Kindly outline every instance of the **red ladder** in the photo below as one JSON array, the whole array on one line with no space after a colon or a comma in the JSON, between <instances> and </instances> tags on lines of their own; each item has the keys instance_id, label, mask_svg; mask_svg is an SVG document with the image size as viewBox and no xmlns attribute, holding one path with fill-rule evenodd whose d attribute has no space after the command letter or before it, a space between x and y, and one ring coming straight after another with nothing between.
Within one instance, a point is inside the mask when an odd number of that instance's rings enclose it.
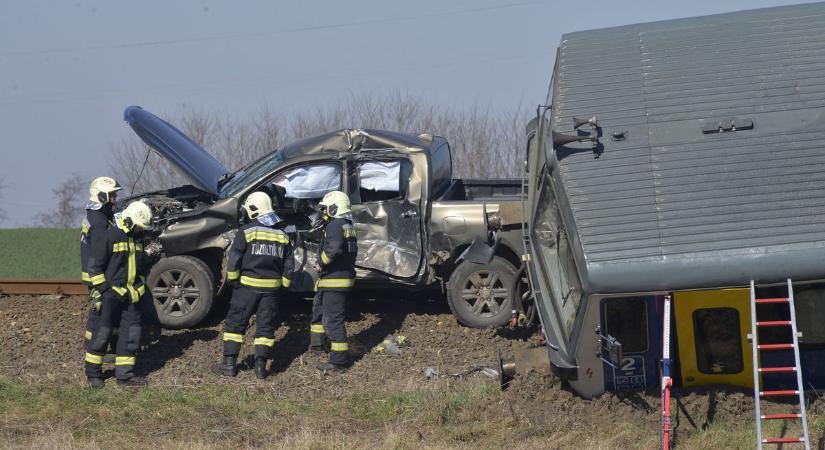
<instances>
[{"instance_id":1,"label":"red ladder","mask_svg":"<svg viewBox=\"0 0 825 450\"><path fill-rule=\"evenodd\" d=\"M751 314L751 325L752 331L748 337L751 341L753 354L754 396L756 424L757 448L761 450L765 444L800 443L804 444L805 450L809 449L809 438L800 363L798 334L795 313L792 283L788 278L787 283L788 296L783 298L756 298L756 288L754 280L750 282ZM803 437L762 438L762 423L766 420L801 420ZM788 390L761 390L760 375L765 373L796 373L797 388ZM781 398L783 397L796 397L798 401L798 413L762 414L760 402L765 398ZM792 349L794 356L794 366L771 367L760 367L759 362L760 351L787 351ZM759 344L758 333L760 329L766 327L791 327L792 342L776 344ZM789 307L790 320L782 320L760 321L757 314L758 310L757 306L767 304L785 304Z\"/></svg>"}]
</instances>

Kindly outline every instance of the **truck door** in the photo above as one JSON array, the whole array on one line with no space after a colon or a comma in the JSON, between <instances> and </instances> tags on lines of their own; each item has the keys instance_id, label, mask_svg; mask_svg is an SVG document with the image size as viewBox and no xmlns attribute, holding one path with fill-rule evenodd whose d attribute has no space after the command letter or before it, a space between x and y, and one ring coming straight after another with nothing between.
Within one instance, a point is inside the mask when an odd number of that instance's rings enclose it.
<instances>
[{"instance_id":1,"label":"truck door","mask_svg":"<svg viewBox=\"0 0 825 450\"><path fill-rule=\"evenodd\" d=\"M261 185L249 190L250 193L259 190L269 193L274 202L275 211L288 226L285 228L289 233L291 229L298 232L293 237L297 238L300 234L300 239L296 240L294 249L295 267L292 280L292 290L306 292L312 292L317 275L313 267L317 261L318 247L322 237L319 232L307 233L311 227L308 214L315 210L316 205L326 193L336 190L341 190L343 167L340 162L306 162L280 168L266 179Z\"/></svg>"},{"instance_id":2,"label":"truck door","mask_svg":"<svg viewBox=\"0 0 825 450\"><path fill-rule=\"evenodd\" d=\"M357 266L396 277L405 278L415 277L421 269L423 241L422 230L421 186L417 183L410 183L412 172L412 163L408 158L398 157L394 158L363 158L355 159L348 170L349 178L348 185L358 242Z\"/></svg>"},{"instance_id":3,"label":"truck door","mask_svg":"<svg viewBox=\"0 0 825 450\"><path fill-rule=\"evenodd\" d=\"M723 289L719 290L680 292L675 293L673 303L674 307L682 382L684 387L713 384L725 384L753 388L753 376L752 351L747 338L751 326L750 303L750 294L748 289Z\"/></svg>"},{"instance_id":4,"label":"truck door","mask_svg":"<svg viewBox=\"0 0 825 450\"><path fill-rule=\"evenodd\" d=\"M622 345L622 362L617 368L605 362L603 366L604 370L604 388L609 391L620 391L640 389L659 384L659 361L661 357L661 297L653 296L636 296L630 297L602 299L600 307L601 327L603 333L617 339Z\"/></svg>"}]
</instances>

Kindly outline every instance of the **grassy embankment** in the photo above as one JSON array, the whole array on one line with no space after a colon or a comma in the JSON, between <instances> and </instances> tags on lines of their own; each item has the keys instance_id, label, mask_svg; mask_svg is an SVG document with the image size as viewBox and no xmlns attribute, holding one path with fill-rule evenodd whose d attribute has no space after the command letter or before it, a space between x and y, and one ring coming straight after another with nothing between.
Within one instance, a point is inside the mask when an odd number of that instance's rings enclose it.
<instances>
[{"instance_id":1,"label":"grassy embankment","mask_svg":"<svg viewBox=\"0 0 825 450\"><path fill-rule=\"evenodd\" d=\"M361 393L338 399L311 399L292 398L261 385L207 385L195 387L154 386L141 390L132 390L111 386L95 392L81 386L53 386L24 384L8 379L0 380L0 441L10 448L137 448L219 449L259 447L293 449L378 448L408 449L429 448L574 448L578 450L617 448L657 448L657 430L634 423L607 423L597 420L591 426L573 429L554 425L551 410L545 420L520 418L502 402L496 385L488 383L474 382L449 385L441 382L430 389L385 394ZM753 448L752 423L735 425L717 420L704 430L678 432L678 448ZM824 419L818 418L811 424L817 434L825 427Z\"/></svg>"},{"instance_id":2,"label":"grassy embankment","mask_svg":"<svg viewBox=\"0 0 825 450\"><path fill-rule=\"evenodd\" d=\"M79 258L79 229L5 229L0 231L0 278L64 279L79 279L80 275Z\"/></svg>"}]
</instances>

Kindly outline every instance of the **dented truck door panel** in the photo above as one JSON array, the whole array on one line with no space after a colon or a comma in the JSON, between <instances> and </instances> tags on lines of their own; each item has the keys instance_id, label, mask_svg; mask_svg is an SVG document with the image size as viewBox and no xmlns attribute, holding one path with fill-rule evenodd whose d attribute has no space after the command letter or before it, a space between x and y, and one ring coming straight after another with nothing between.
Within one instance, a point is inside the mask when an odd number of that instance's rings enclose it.
<instances>
[{"instance_id":1,"label":"dented truck door panel","mask_svg":"<svg viewBox=\"0 0 825 450\"><path fill-rule=\"evenodd\" d=\"M422 257L422 229L421 182L414 182L421 174L414 174L415 164L408 158L381 152L381 156L365 155L354 158L348 168L348 186L359 249L356 264L360 267L401 278L412 278L420 273Z\"/></svg>"}]
</instances>

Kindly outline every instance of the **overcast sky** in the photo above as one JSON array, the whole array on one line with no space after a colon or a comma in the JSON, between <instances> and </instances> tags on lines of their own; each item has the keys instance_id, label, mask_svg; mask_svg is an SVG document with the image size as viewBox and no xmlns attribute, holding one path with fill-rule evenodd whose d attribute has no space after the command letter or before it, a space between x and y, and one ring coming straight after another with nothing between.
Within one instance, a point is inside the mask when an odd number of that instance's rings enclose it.
<instances>
[{"instance_id":1,"label":"overcast sky","mask_svg":"<svg viewBox=\"0 0 825 450\"><path fill-rule=\"evenodd\" d=\"M612 0L527 1L511 0L437 0L395 1L380 0L226 1L1 0L0 7L0 176L8 186L0 203L9 216L0 228L30 225L33 215L54 205L50 190L74 172L90 178L107 173L109 145L132 133L122 119L122 110L133 103L162 116L192 108L242 118L252 116L265 106L286 113L325 106L351 95L374 90L379 92L404 91L441 104L478 106L511 110L519 105L542 103L553 63L554 50L564 32L802 2L771 0L616 1Z\"/></svg>"}]
</instances>

